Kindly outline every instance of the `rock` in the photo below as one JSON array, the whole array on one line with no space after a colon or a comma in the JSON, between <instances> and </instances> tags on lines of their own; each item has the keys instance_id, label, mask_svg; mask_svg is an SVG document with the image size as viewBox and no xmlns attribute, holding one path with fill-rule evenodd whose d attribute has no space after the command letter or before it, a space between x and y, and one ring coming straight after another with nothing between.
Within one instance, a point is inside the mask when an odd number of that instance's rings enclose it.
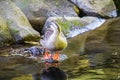
<instances>
[{"instance_id":1,"label":"rock","mask_svg":"<svg viewBox=\"0 0 120 80\"><path fill-rule=\"evenodd\" d=\"M8 43L13 42L13 39L11 35L7 26L7 24L3 17L2 17L0 13L0 46L3 46L5 43L10 44Z\"/></svg>"},{"instance_id":2,"label":"rock","mask_svg":"<svg viewBox=\"0 0 120 80\"><path fill-rule=\"evenodd\" d=\"M90 16L90 13L88 12L93 12L99 14L103 16L104 16L108 17L106 16L111 17L116 17L117 15L116 8L114 4L113 0L68 0L70 1L76 5L82 10L89 13ZM76 11L80 13L78 14L81 14L81 11Z\"/></svg>"},{"instance_id":3,"label":"rock","mask_svg":"<svg viewBox=\"0 0 120 80\"><path fill-rule=\"evenodd\" d=\"M36 18L29 20L29 21L33 28L39 32L41 32L42 29L44 25L47 18L46 17L42 17L40 18Z\"/></svg>"},{"instance_id":4,"label":"rock","mask_svg":"<svg viewBox=\"0 0 120 80\"><path fill-rule=\"evenodd\" d=\"M88 31L78 35L69 39L68 40L68 45L66 49L61 52L62 53L67 54L69 58L70 57L75 56L75 53L77 56L77 54L81 55L85 54L87 59L89 60L89 64L90 66L103 65L101 66L108 65L104 63L106 63L108 59L111 60L118 59L118 58L120 54L120 35L119 37L120 33L120 26L118 25L120 25L119 21L120 23L120 18L113 18L115 19L110 19L108 20L103 24L99 27L93 30ZM111 56L112 58L114 54L115 58L111 59ZM110 63L112 66L114 65Z\"/></svg>"},{"instance_id":5,"label":"rock","mask_svg":"<svg viewBox=\"0 0 120 80\"><path fill-rule=\"evenodd\" d=\"M0 4L0 9L1 15L5 20L7 25L6 25L8 28L10 32L7 32L11 34L9 35L12 35L13 39L17 42L24 41L35 41L39 39L40 37L39 33L32 28L32 27L25 16L22 12L15 4L8 0L4 0L6 1L1 1ZM5 25L4 23L3 26Z\"/></svg>"},{"instance_id":6,"label":"rock","mask_svg":"<svg viewBox=\"0 0 120 80\"><path fill-rule=\"evenodd\" d=\"M113 19L107 24L108 28L107 31L106 38L105 38L108 43L112 46L113 44L117 46L119 46L120 44L120 35L119 37L120 33L120 25L119 27L120 23L120 17Z\"/></svg>"},{"instance_id":7,"label":"rock","mask_svg":"<svg viewBox=\"0 0 120 80\"><path fill-rule=\"evenodd\" d=\"M117 52L118 54L116 55L119 55L120 51L119 52L120 44L120 28L119 24L120 26L119 20L120 22L120 18L113 18L115 19L111 19L107 21L101 26L95 30L94 31L90 31L88 35L87 36L85 43L85 52L86 54L90 54L90 55L92 54L93 56L88 56L91 62L91 65L93 65L93 63L97 65L97 64L101 65L99 64L104 64L107 59L111 58L112 54Z\"/></svg>"},{"instance_id":8,"label":"rock","mask_svg":"<svg viewBox=\"0 0 120 80\"><path fill-rule=\"evenodd\" d=\"M12 0L25 14L27 17L27 18L31 20L32 19L42 17L53 17L58 16L56 17L63 16L77 16L73 9L73 5L69 2L66 0L59 0L61 1L56 0L52 1L54 0L44 0L46 1L42 0L26 0L28 1L24 0Z\"/></svg>"},{"instance_id":9,"label":"rock","mask_svg":"<svg viewBox=\"0 0 120 80\"><path fill-rule=\"evenodd\" d=\"M98 27L103 23L106 21L104 19L100 19L95 17L86 17L82 18L76 17L51 17L47 19L43 28L43 31L42 31L44 34L45 29L48 28L52 21L53 22L57 22L62 28L62 30L64 34L67 38L70 38L82 33L87 31L92 30Z\"/></svg>"},{"instance_id":10,"label":"rock","mask_svg":"<svg viewBox=\"0 0 120 80\"><path fill-rule=\"evenodd\" d=\"M87 58L88 58L90 62L90 66L101 65L103 65L107 59L108 59L115 53L116 56L120 55L119 52L120 54L120 35L119 37L120 33L120 26L119 28L120 23L118 22L120 22L120 18L113 18L115 19L110 19L108 20L103 24L99 27L93 30L88 30L90 31L85 32L73 37L68 39L68 45L66 49L61 52L62 53L64 53L68 55L68 57L71 57L75 55L76 54L87 54Z\"/></svg>"},{"instance_id":11,"label":"rock","mask_svg":"<svg viewBox=\"0 0 120 80\"><path fill-rule=\"evenodd\" d=\"M117 16L120 16L120 1L118 0L113 0L117 10Z\"/></svg>"},{"instance_id":12,"label":"rock","mask_svg":"<svg viewBox=\"0 0 120 80\"><path fill-rule=\"evenodd\" d=\"M85 46L87 47L85 47L86 51L90 53L91 52L97 53L112 52L112 50L115 46L117 48L113 50L117 50L120 46L119 47L120 43L120 35L119 37L120 31L120 26L119 28L120 22L119 24L120 18L114 18L116 19L112 19L105 22L107 23L105 23L100 27L95 30L90 32L90 35L87 36L86 42Z\"/></svg>"},{"instance_id":13,"label":"rock","mask_svg":"<svg viewBox=\"0 0 120 80\"><path fill-rule=\"evenodd\" d=\"M44 21L45 23L46 18L51 17L67 16L76 16L78 15L74 12L73 5L74 4L72 4L66 0L12 0L23 12L27 17L29 21L30 21L32 25L34 25L33 27L39 31L41 30L41 26L42 28Z\"/></svg>"}]
</instances>

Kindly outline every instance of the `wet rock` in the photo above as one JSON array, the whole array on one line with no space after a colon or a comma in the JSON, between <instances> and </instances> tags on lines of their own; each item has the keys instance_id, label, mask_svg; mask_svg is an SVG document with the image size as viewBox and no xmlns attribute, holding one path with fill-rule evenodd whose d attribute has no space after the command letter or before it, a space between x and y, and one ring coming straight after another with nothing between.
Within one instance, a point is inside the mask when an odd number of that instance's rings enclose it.
<instances>
[{"instance_id":1,"label":"wet rock","mask_svg":"<svg viewBox=\"0 0 120 80\"><path fill-rule=\"evenodd\" d=\"M69 39L68 40L68 45L66 49L62 51L62 53L66 53L69 57L74 55L77 54L87 54L87 56L90 62L90 66L102 65L106 63L104 62L112 56L112 53L116 53L114 52L120 53L120 49L119 51L120 45L120 39L119 34L120 36L120 31L119 31L120 29L119 24L120 26L119 22L120 18L115 18L113 19L107 20L106 22L99 27L93 30L88 31L78 35Z\"/></svg>"},{"instance_id":2,"label":"wet rock","mask_svg":"<svg viewBox=\"0 0 120 80\"><path fill-rule=\"evenodd\" d=\"M120 28L119 25L120 18L116 18L109 20L105 22L102 26L93 31L90 31L88 35L87 36L85 43L85 53L92 55L91 54L94 56L91 56L91 59L90 56L88 56L91 62L94 62L96 64L100 64L98 65L103 64L105 64L103 63L113 55L111 54L115 52L120 53L119 48L120 48L120 44L118 43L120 43L120 39L119 34L120 36L120 30L119 32ZM90 63L92 64L94 63Z\"/></svg>"},{"instance_id":3,"label":"wet rock","mask_svg":"<svg viewBox=\"0 0 120 80\"><path fill-rule=\"evenodd\" d=\"M69 58L74 56L78 54L80 55L85 54L89 61L89 66L94 66L92 67L99 65L105 66L108 59L109 61L109 59L112 60L116 61L112 58L113 53L115 56L116 54L115 60L116 58L118 59L120 51L119 49L120 47L120 42L119 42L120 40L119 33L120 35L119 31L120 33L119 29L120 31L119 24L120 26L119 22L120 18L115 18L113 19L107 20L106 22L99 27L93 30L88 31L78 35L69 39L68 40L68 45L66 49L61 52L62 53L67 54ZM70 62L72 62L71 60Z\"/></svg>"},{"instance_id":4,"label":"wet rock","mask_svg":"<svg viewBox=\"0 0 120 80\"><path fill-rule=\"evenodd\" d=\"M67 16L76 16L78 15L74 12L73 5L74 4L72 4L66 0L12 0L23 12L27 17L28 19L32 24L33 26L34 24L33 28L34 26L39 32L41 28L42 27L44 22L45 22L46 18L51 17ZM37 26L36 24L37 22Z\"/></svg>"},{"instance_id":5,"label":"wet rock","mask_svg":"<svg viewBox=\"0 0 120 80\"><path fill-rule=\"evenodd\" d=\"M119 47L120 39L119 41L120 37L119 38L120 30L119 32L120 28L119 25L120 18L116 18L114 19L108 20L108 21L99 28L98 28L95 30L90 32L90 36L89 34L86 41L86 50L89 50L89 52L92 51L97 53L98 51L98 54L101 50L101 52L105 52L108 51L108 52L113 50L111 49L115 47L111 47L114 46ZM117 51L117 48L116 49ZM108 50L109 48L109 51Z\"/></svg>"},{"instance_id":6,"label":"wet rock","mask_svg":"<svg viewBox=\"0 0 120 80\"><path fill-rule=\"evenodd\" d=\"M107 26L109 26L108 29L106 37L107 42L112 45L113 44L115 44L119 46L120 44L120 35L119 37L120 33L120 25L119 27L120 23L120 17L117 18L110 21L112 22L109 22Z\"/></svg>"},{"instance_id":7,"label":"wet rock","mask_svg":"<svg viewBox=\"0 0 120 80\"><path fill-rule=\"evenodd\" d=\"M35 41L39 39L40 37L39 33L34 30L30 24L25 16L22 12L15 4L8 0L4 0L6 1L1 1L0 3L0 7L1 15L4 19L6 22L6 24L4 23L2 26L3 27L6 25L6 27L9 29L7 30L5 31L11 34L9 35L12 35L12 38L16 41L14 42L27 41ZM8 34L4 35L7 36L7 35Z\"/></svg>"},{"instance_id":8,"label":"wet rock","mask_svg":"<svg viewBox=\"0 0 120 80\"><path fill-rule=\"evenodd\" d=\"M116 8L114 4L113 0L68 0L70 1L76 5L78 6L79 10L77 11L76 7L75 9L78 13L79 14L83 17L83 14L85 16L85 14L82 13L86 13L87 15L86 16L89 15L87 16L92 16L90 15L95 16L100 16L100 15L104 17L108 17L106 16L111 17L116 17L117 15ZM96 13L98 14L93 14Z\"/></svg>"}]
</instances>

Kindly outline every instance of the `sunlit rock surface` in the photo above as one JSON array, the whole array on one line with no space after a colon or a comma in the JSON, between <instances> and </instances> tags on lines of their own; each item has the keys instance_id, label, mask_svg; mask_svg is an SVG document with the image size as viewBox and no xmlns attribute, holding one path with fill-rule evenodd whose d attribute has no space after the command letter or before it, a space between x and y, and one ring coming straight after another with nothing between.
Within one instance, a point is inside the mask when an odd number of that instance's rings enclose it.
<instances>
[{"instance_id":1,"label":"sunlit rock surface","mask_svg":"<svg viewBox=\"0 0 120 80\"><path fill-rule=\"evenodd\" d=\"M113 0L68 0L71 1L75 4L81 9L86 10L84 11L94 12L99 14L103 16L116 17L117 15L117 11L115 6Z\"/></svg>"},{"instance_id":2,"label":"sunlit rock surface","mask_svg":"<svg viewBox=\"0 0 120 80\"><path fill-rule=\"evenodd\" d=\"M43 28L43 32L44 34L44 30L48 27L50 27L48 26L52 23L50 22L55 22L59 24L62 28L63 33L64 33L67 38L71 38L77 35L88 31L93 30L101 25L105 22L105 19L103 19L95 17L85 17L81 18L77 17L51 17L49 18L48 18Z\"/></svg>"},{"instance_id":3,"label":"sunlit rock surface","mask_svg":"<svg viewBox=\"0 0 120 80\"><path fill-rule=\"evenodd\" d=\"M11 34L8 35L11 35L14 40L19 42L20 41L36 41L36 38L37 40L40 36L39 33L34 30L30 24L25 16L19 8L13 3L11 1L5 0L6 1L1 1L0 4L0 8L1 14L0 12L1 16L5 19L3 21L5 22L1 24L3 25L0 27L5 27L3 28L7 27L9 29L5 31ZM5 30L1 28L3 31ZM4 35L7 36L7 35L8 34Z\"/></svg>"}]
</instances>

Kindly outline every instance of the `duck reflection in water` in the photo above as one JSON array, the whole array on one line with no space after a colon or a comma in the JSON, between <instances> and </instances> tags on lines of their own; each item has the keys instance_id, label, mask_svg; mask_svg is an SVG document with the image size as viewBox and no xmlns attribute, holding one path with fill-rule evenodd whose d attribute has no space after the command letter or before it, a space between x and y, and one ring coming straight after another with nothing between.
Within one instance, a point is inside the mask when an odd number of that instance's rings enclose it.
<instances>
[{"instance_id":1,"label":"duck reflection in water","mask_svg":"<svg viewBox=\"0 0 120 80\"><path fill-rule=\"evenodd\" d=\"M65 72L62 70L56 67L50 67L46 69L42 69L41 73L38 75L39 74L34 74L33 76L33 80L67 80L67 76Z\"/></svg>"}]
</instances>

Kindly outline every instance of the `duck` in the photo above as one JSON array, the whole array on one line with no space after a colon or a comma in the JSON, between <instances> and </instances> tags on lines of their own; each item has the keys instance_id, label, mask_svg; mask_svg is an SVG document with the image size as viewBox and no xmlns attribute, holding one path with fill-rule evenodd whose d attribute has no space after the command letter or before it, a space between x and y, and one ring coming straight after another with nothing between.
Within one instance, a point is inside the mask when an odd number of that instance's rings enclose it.
<instances>
[{"instance_id":1,"label":"duck","mask_svg":"<svg viewBox=\"0 0 120 80\"><path fill-rule=\"evenodd\" d=\"M44 33L41 39L40 38L40 43L45 50L44 57L45 60L50 59L52 59L52 61L55 60L57 60L58 62L59 58L59 53L67 47L67 40L65 36L62 31L61 27L58 23L54 22L51 22L51 23L44 32Z\"/></svg>"}]
</instances>

